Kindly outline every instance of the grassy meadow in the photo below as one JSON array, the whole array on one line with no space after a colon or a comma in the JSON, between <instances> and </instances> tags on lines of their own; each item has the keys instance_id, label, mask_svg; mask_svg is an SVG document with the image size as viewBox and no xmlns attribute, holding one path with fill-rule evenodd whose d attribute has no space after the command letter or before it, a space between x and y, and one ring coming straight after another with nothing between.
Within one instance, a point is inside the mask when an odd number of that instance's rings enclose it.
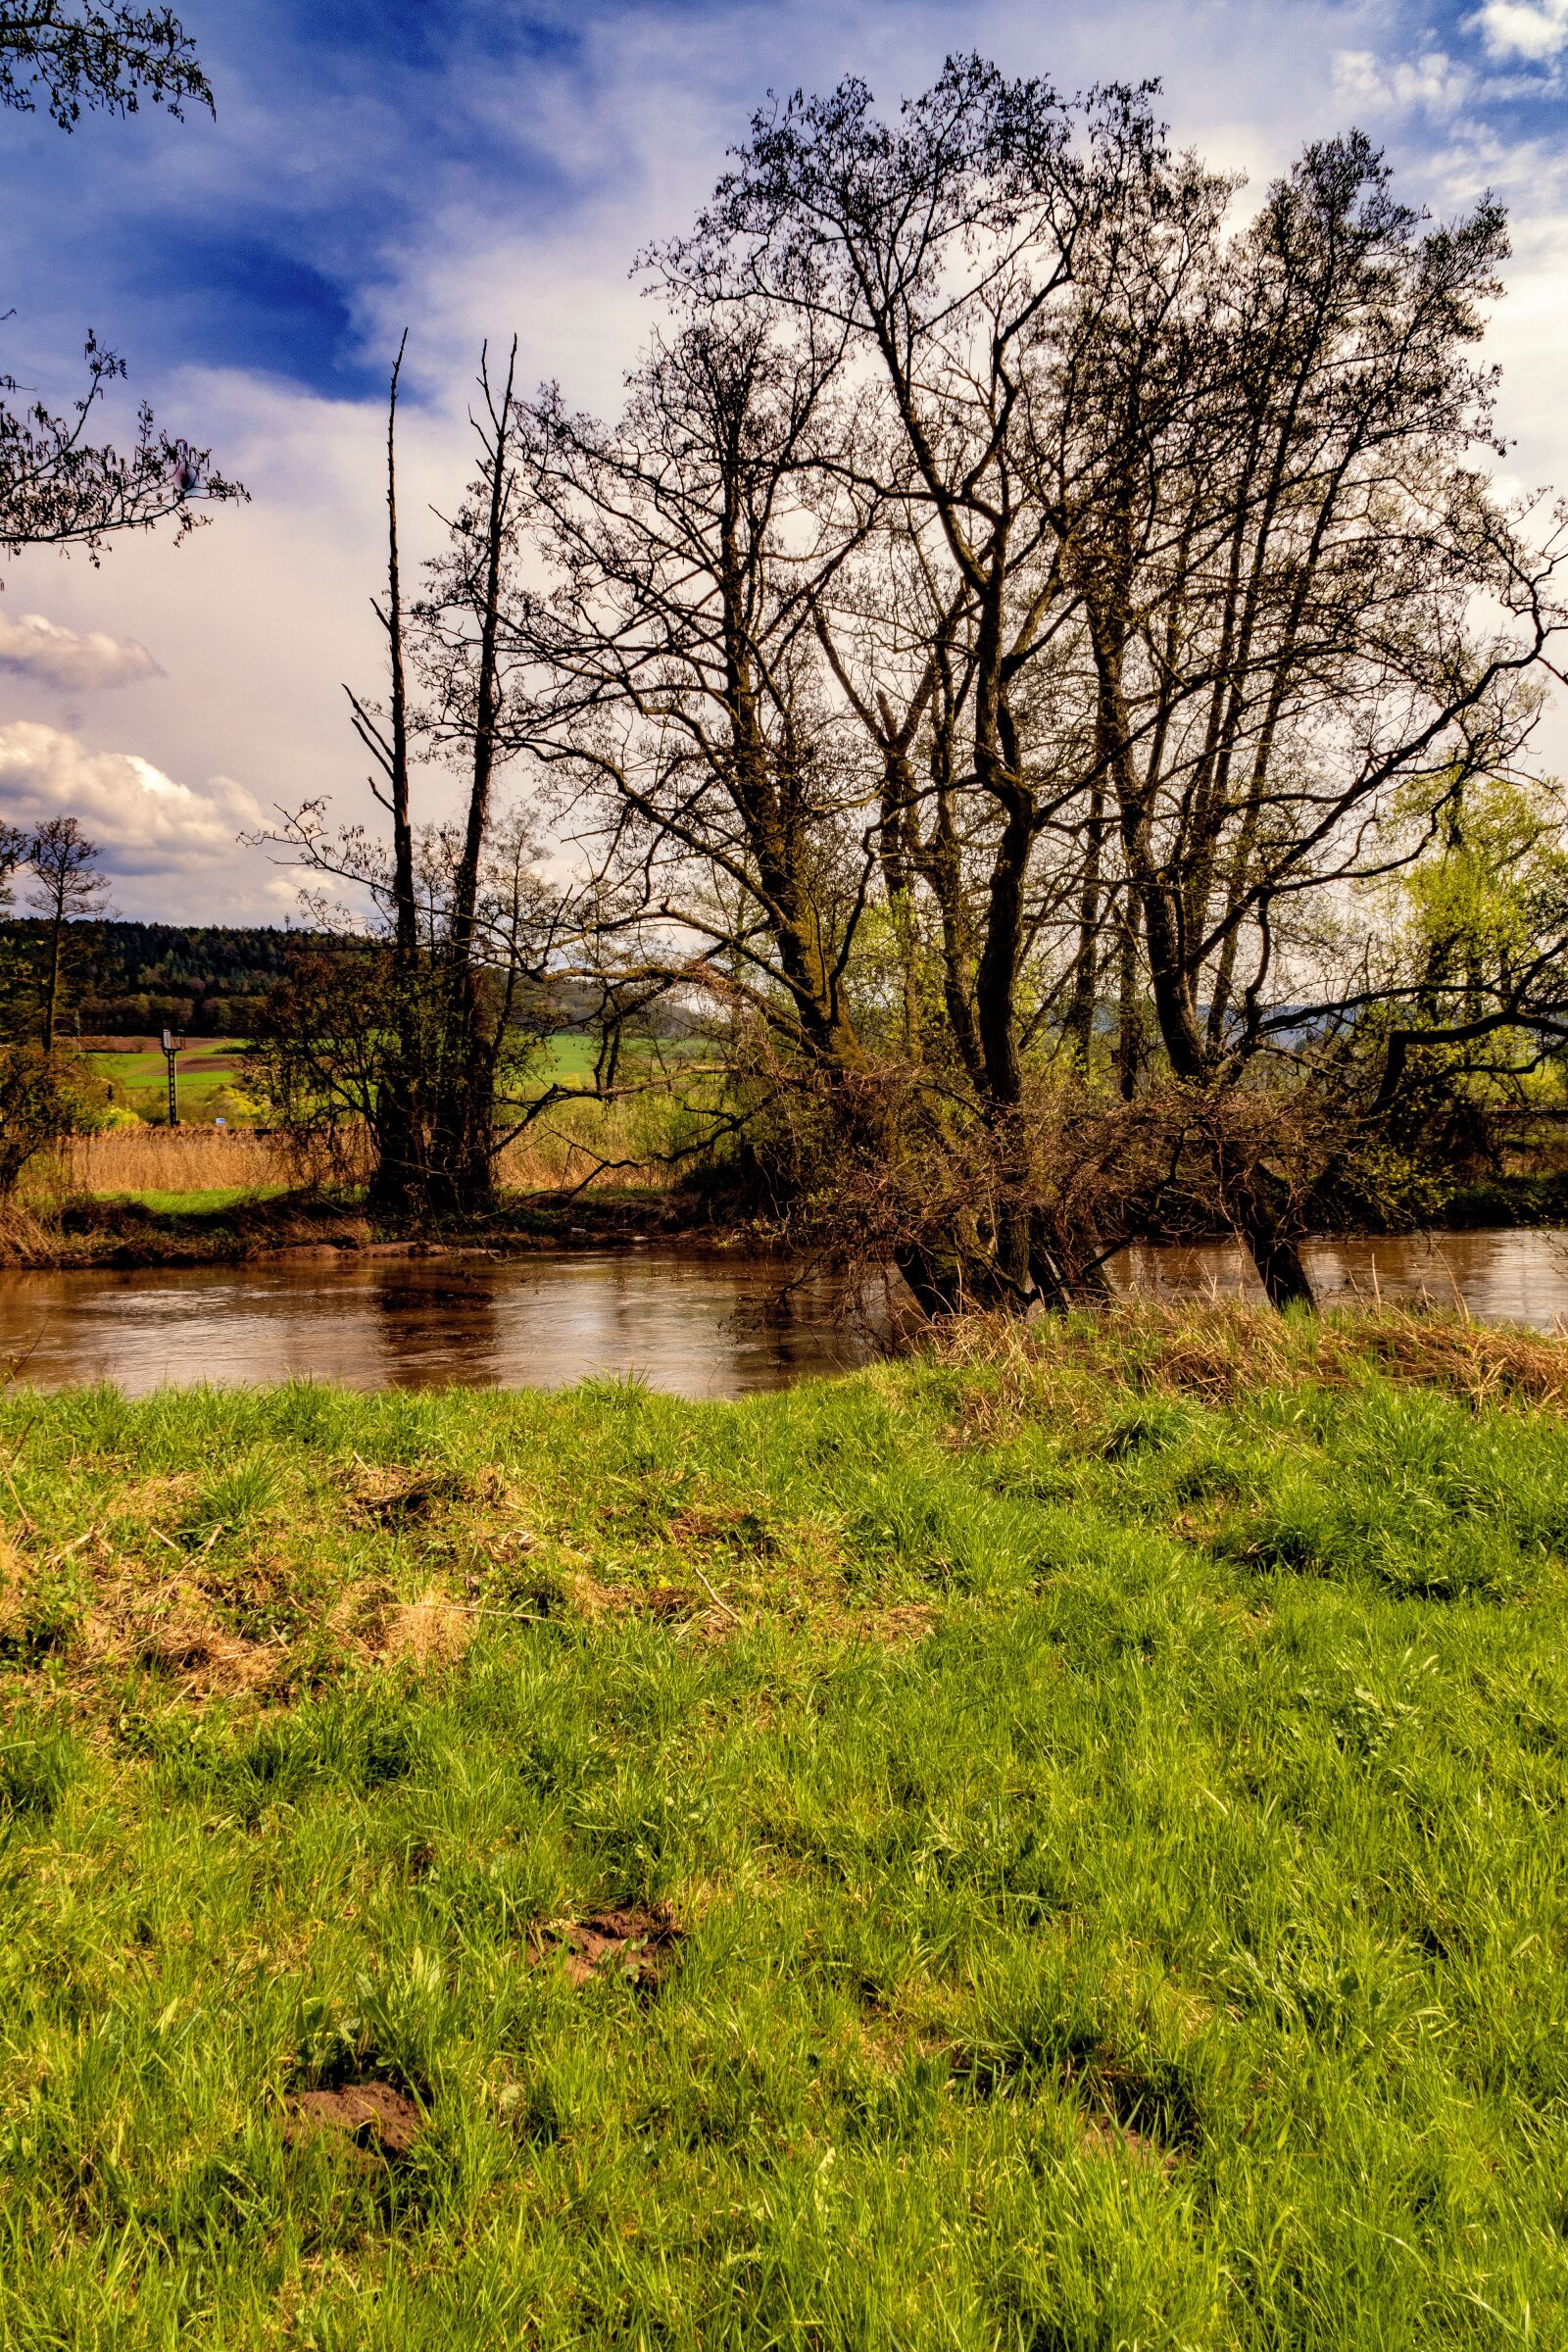
<instances>
[{"instance_id":1,"label":"grassy meadow","mask_svg":"<svg viewBox=\"0 0 1568 2352\"><path fill-rule=\"evenodd\" d=\"M1243 1309L1140 1310L1035 1335L963 1332L943 1352L732 1406L697 1406L604 1383L562 1395L7 1392L0 1400L0 2341L9 2347L949 2346L1112 2352L1118 2347L1493 2347L1568 2342L1568 1345L1393 1315L1288 1327Z\"/></svg>"},{"instance_id":2,"label":"grassy meadow","mask_svg":"<svg viewBox=\"0 0 1568 2352\"><path fill-rule=\"evenodd\" d=\"M220 1114L238 1122L256 1111L245 1093L244 1040L194 1038L176 1056L176 1089L181 1117L195 1123L208 1123ZM152 1125L167 1120L167 1059L157 1040L150 1039L120 1050L88 1050L82 1056L89 1077L103 1083L113 1096ZM588 1086L594 1074L595 1042L571 1031L551 1038L541 1052L537 1066L538 1082Z\"/></svg>"},{"instance_id":3,"label":"grassy meadow","mask_svg":"<svg viewBox=\"0 0 1568 2352\"><path fill-rule=\"evenodd\" d=\"M330 1174L330 1190L351 1209L368 1164L325 1171L290 1152L285 1137L254 1129L257 1105L242 1094L243 1045L203 1039L178 1058L181 1126L166 1123L165 1062L161 1052L89 1052L82 1057L90 1077L108 1083L118 1103L139 1115L73 1138L61 1154L36 1160L26 1173L20 1198L24 1210L53 1221L66 1204L121 1204L171 1225L184 1240L222 1243L223 1231L201 1232L229 1212L270 1202L287 1208L282 1197L310 1189L314 1177ZM677 1101L658 1089L606 1103L588 1100L560 1102L504 1148L496 1167L503 1199L587 1185L611 1192L666 1187L674 1164L669 1154L697 1131ZM549 1041L539 1062L538 1082L587 1088L593 1078L594 1043L584 1036L564 1033ZM625 1067L632 1076L650 1063L651 1049L633 1044ZM676 1043L663 1051L678 1061L695 1051Z\"/></svg>"},{"instance_id":4,"label":"grassy meadow","mask_svg":"<svg viewBox=\"0 0 1568 2352\"><path fill-rule=\"evenodd\" d=\"M243 1042L229 1039L195 1039L175 1056L176 1090L181 1119L206 1123L222 1114L234 1122L247 1115L249 1106L244 1091ZM81 1057L89 1078L104 1082L115 1101L135 1111L139 1117L155 1124L167 1120L167 1059L156 1040L126 1051L87 1051Z\"/></svg>"}]
</instances>

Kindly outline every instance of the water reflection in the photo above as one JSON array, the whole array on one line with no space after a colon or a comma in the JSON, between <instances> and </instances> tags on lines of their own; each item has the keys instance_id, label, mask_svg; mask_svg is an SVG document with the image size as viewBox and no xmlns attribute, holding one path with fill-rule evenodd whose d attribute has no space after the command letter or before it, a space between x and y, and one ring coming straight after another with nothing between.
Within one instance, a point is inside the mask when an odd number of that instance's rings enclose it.
<instances>
[{"instance_id":1,"label":"water reflection","mask_svg":"<svg viewBox=\"0 0 1568 2352\"><path fill-rule=\"evenodd\" d=\"M1481 1321L1512 1321L1549 1331L1568 1326L1568 1236L1559 1231L1504 1229L1311 1242L1302 1250L1308 1273L1324 1305L1377 1298L1461 1307ZM1110 1262L1110 1277L1118 1289L1167 1295L1208 1294L1261 1298L1254 1270L1236 1245L1212 1244L1135 1246Z\"/></svg>"},{"instance_id":2,"label":"water reflection","mask_svg":"<svg viewBox=\"0 0 1568 2352\"><path fill-rule=\"evenodd\" d=\"M318 1256L245 1266L0 1274L0 1358L16 1362L16 1378L48 1386L106 1379L136 1395L170 1382L243 1385L303 1376L364 1389L467 1386L562 1387L590 1375L641 1377L652 1388L694 1397L730 1397L862 1364L889 1343L900 1317L892 1292L877 1285L851 1301L831 1277L720 1251L652 1247L509 1259ZM1513 1320L1548 1329L1568 1326L1568 1236L1529 1230L1311 1244L1307 1263L1326 1302L1359 1297L1459 1302L1481 1320ZM1129 1249L1110 1266L1117 1287L1165 1294L1257 1295L1239 1250L1217 1245Z\"/></svg>"},{"instance_id":3,"label":"water reflection","mask_svg":"<svg viewBox=\"0 0 1568 2352\"><path fill-rule=\"evenodd\" d=\"M136 1395L172 1381L242 1385L303 1376L367 1389L454 1385L557 1387L593 1375L639 1377L652 1388L695 1397L729 1397L861 1364L887 1344L893 1311L876 1292L847 1303L841 1285L781 1263L713 1252L650 1249L504 1260L338 1258L250 1266L10 1274L0 1277L0 1358L19 1358L17 1378L46 1386L106 1379Z\"/></svg>"}]
</instances>

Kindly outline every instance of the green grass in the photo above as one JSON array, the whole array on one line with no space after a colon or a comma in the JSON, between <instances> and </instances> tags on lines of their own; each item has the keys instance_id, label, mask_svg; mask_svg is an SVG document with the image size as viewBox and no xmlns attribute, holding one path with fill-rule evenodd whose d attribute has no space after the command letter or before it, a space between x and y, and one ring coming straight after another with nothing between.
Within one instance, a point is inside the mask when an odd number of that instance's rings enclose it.
<instances>
[{"instance_id":1,"label":"green grass","mask_svg":"<svg viewBox=\"0 0 1568 2352\"><path fill-rule=\"evenodd\" d=\"M133 1404L107 1391L0 1399L8 1560L0 1624L0 2340L9 2346L592 2346L1479 2347L1568 2342L1568 1348L1392 1320L1316 1335L1197 1312L986 1345L737 1406L691 1406L608 1383L561 1396L170 1393ZM657 1990L530 1963L547 1924L628 1901L667 1903L685 1935ZM289 2125L301 2089L366 2076L402 2085L428 2118L409 2157L386 2163Z\"/></svg>"},{"instance_id":2,"label":"green grass","mask_svg":"<svg viewBox=\"0 0 1568 2352\"><path fill-rule=\"evenodd\" d=\"M284 1198L289 1188L280 1184L247 1187L199 1187L184 1191L151 1188L122 1192L104 1197L135 1204L160 1215L215 1213L245 1203Z\"/></svg>"},{"instance_id":3,"label":"green grass","mask_svg":"<svg viewBox=\"0 0 1568 2352\"><path fill-rule=\"evenodd\" d=\"M229 1039L196 1039L176 1058L177 1095L182 1118L200 1123L210 1121L223 1105L219 1099L243 1090L242 1042ZM114 1085L122 1099L143 1118L158 1124L167 1117L167 1062L161 1050L128 1053L92 1052L82 1055L89 1075ZM188 1067L192 1057L206 1058L221 1056L220 1067L195 1070Z\"/></svg>"},{"instance_id":4,"label":"green grass","mask_svg":"<svg viewBox=\"0 0 1568 2352\"><path fill-rule=\"evenodd\" d=\"M182 1117L197 1122L209 1121L224 1106L220 1098L243 1091L243 1040L195 1038L176 1059L178 1097ZM130 1107L155 1124L167 1117L167 1063L161 1050L126 1053L92 1052L82 1056L91 1075L114 1085ZM549 1082L586 1086L592 1082L597 1051L596 1040L580 1033L563 1032L548 1040L536 1065L539 1085ZM642 1041L631 1041L623 1055L623 1074L632 1074L649 1063L655 1049ZM665 1063L677 1063L703 1051L700 1045L670 1040L658 1049ZM223 1056L220 1068L191 1069L192 1057Z\"/></svg>"}]
</instances>

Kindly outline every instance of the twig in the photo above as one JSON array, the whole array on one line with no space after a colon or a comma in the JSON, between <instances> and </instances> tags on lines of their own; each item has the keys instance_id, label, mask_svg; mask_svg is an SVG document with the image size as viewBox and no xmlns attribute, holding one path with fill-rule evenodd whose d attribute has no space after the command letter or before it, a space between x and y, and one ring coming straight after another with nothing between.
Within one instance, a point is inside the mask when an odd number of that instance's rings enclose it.
<instances>
[{"instance_id":1,"label":"twig","mask_svg":"<svg viewBox=\"0 0 1568 2352\"><path fill-rule=\"evenodd\" d=\"M455 1613L465 1613L515 1622L546 1624L561 1623L560 1619L543 1613L501 1609L484 1604L468 1603L443 1598L397 1602L396 1607L408 1609L421 1608L449 1610Z\"/></svg>"},{"instance_id":2,"label":"twig","mask_svg":"<svg viewBox=\"0 0 1568 2352\"><path fill-rule=\"evenodd\" d=\"M57 1566L80 1548L98 1532L98 1523L93 1523L85 1532L52 1556L46 1564L50 1568Z\"/></svg>"},{"instance_id":3,"label":"twig","mask_svg":"<svg viewBox=\"0 0 1568 2352\"><path fill-rule=\"evenodd\" d=\"M686 1562L716 1606L735 1623L742 1623L739 1613L718 1594L700 1567L694 1562Z\"/></svg>"}]
</instances>

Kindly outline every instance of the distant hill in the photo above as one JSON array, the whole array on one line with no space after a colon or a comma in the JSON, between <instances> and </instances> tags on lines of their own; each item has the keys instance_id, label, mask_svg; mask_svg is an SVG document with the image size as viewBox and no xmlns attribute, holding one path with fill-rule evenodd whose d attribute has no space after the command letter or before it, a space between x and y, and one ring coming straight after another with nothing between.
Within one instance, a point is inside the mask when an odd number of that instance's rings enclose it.
<instances>
[{"instance_id":1,"label":"distant hill","mask_svg":"<svg viewBox=\"0 0 1568 2352\"><path fill-rule=\"evenodd\" d=\"M192 1036L243 1035L253 1004L284 970L286 959L308 946L327 944L297 927L189 926L120 920L81 920L69 926L69 987L64 1028L67 1035L155 1036L166 1026ZM26 960L34 962L45 926L33 918L17 918L3 926Z\"/></svg>"},{"instance_id":2,"label":"distant hill","mask_svg":"<svg viewBox=\"0 0 1568 2352\"><path fill-rule=\"evenodd\" d=\"M82 919L68 924L62 1037L125 1042L155 1038L167 1027L189 1037L246 1037L255 1004L302 951L340 948L345 942L335 935L275 926L183 926L140 921ZM46 924L34 917L0 917L0 1028L6 1004L33 1002L44 963ZM599 1001L595 990L564 979L552 988L545 1029L575 1030L591 1023ZM637 1024L644 1034L682 1036L692 1026L683 1006L670 1000ZM539 1018L540 998L529 995L522 1018Z\"/></svg>"}]
</instances>

